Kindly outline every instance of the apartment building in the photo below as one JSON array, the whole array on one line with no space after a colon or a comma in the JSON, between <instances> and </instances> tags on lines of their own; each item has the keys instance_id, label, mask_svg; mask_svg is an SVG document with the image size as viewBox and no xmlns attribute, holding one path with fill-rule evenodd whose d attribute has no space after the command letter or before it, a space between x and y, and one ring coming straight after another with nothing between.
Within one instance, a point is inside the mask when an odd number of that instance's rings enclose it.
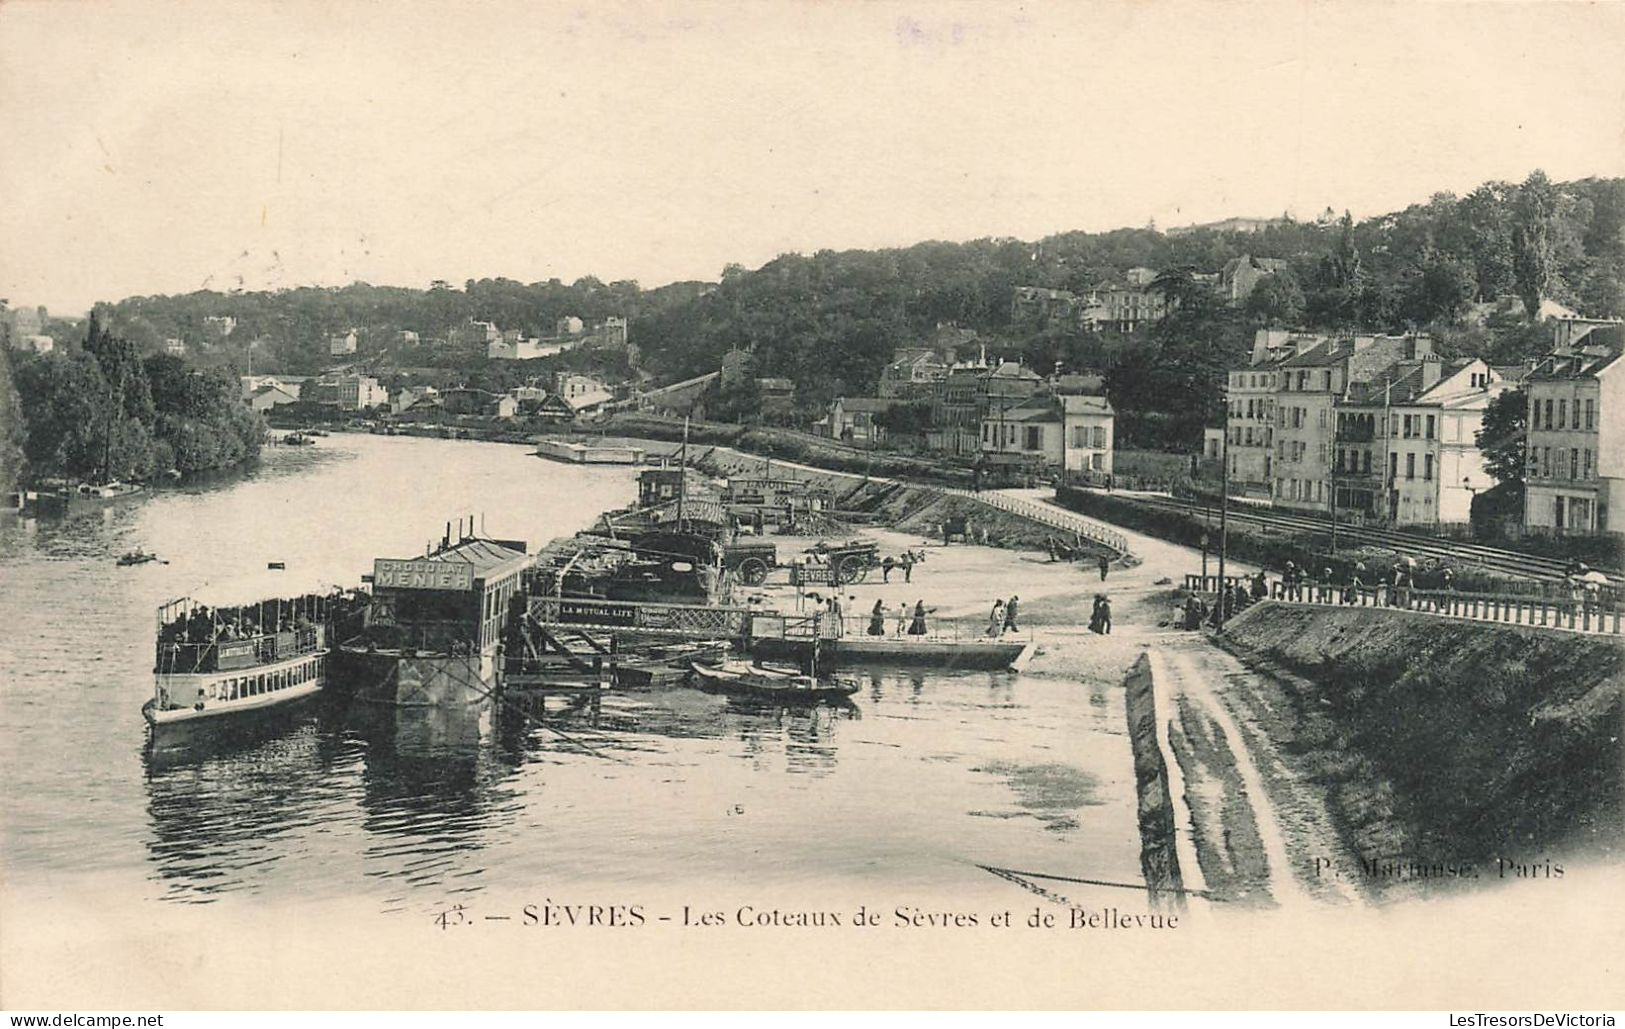
<instances>
[{"instance_id":1,"label":"apartment building","mask_svg":"<svg viewBox=\"0 0 1625 1029\"><path fill-rule=\"evenodd\" d=\"M1619 326L1603 326L1590 331L1574 345L1560 346L1535 366L1524 381L1528 400L1526 448L1525 528L1558 532L1620 532L1617 513L1625 500L1625 372L1620 371L1625 343Z\"/></svg>"},{"instance_id":2,"label":"apartment building","mask_svg":"<svg viewBox=\"0 0 1625 1029\"><path fill-rule=\"evenodd\" d=\"M1421 336L1358 336L1329 340L1281 360L1278 368L1272 464L1272 501L1282 507L1312 511L1330 511L1337 408L1353 384L1366 382L1400 360L1416 360L1433 353L1431 337Z\"/></svg>"},{"instance_id":3,"label":"apartment building","mask_svg":"<svg viewBox=\"0 0 1625 1029\"><path fill-rule=\"evenodd\" d=\"M1475 440L1490 400L1513 384L1480 359L1445 362L1429 352L1419 359L1396 362L1365 382L1354 384L1337 410L1334 465L1337 511L1399 525L1420 525L1469 521L1472 496L1495 485Z\"/></svg>"}]
</instances>

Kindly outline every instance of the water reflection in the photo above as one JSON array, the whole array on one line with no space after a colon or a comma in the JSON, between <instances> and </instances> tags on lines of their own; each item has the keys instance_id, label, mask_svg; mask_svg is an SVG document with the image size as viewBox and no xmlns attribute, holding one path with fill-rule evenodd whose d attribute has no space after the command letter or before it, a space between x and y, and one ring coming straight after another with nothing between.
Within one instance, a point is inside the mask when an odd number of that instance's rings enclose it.
<instances>
[{"instance_id":1,"label":"water reflection","mask_svg":"<svg viewBox=\"0 0 1625 1029\"><path fill-rule=\"evenodd\" d=\"M1064 840L1077 860L1045 864L1054 871L1132 878L1138 868L1130 758L1117 694L996 673L862 670L855 706L807 709L763 707L679 687L500 705L449 713L347 705L337 691L240 732L144 747L149 737L138 710L152 692L152 610L165 600L270 580L265 596L355 579L377 554L412 553L450 511L486 511L505 533L539 542L584 524L634 494L628 473L547 465L518 448L457 442L334 437L313 448L280 449L253 473L51 523L0 517L0 687L13 718L0 738L0 858L13 882L67 889L70 876L93 874L132 895L202 903L233 892L270 898L367 897L389 910L441 903L449 892L528 883L751 883L809 888L859 878L953 889L971 860L1017 868ZM139 546L172 562L118 569L113 558ZM423 469L436 469L436 490L421 490ZM974 812L1023 812L1022 818L978 818ZM286 561L286 572L267 573L267 560Z\"/></svg>"}]
</instances>

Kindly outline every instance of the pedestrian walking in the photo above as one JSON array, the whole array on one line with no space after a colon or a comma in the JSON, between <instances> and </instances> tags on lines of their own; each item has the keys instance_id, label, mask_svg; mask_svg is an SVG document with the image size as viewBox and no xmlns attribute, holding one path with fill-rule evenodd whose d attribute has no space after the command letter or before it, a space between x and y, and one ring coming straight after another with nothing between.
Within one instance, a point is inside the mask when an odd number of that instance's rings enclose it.
<instances>
[{"instance_id":1,"label":"pedestrian walking","mask_svg":"<svg viewBox=\"0 0 1625 1029\"><path fill-rule=\"evenodd\" d=\"M877 598L871 611L867 632L868 636L885 636L885 620L886 614L883 600Z\"/></svg>"},{"instance_id":2,"label":"pedestrian walking","mask_svg":"<svg viewBox=\"0 0 1625 1029\"><path fill-rule=\"evenodd\" d=\"M912 618L907 630L909 635L922 636L927 634L926 614L927 610L921 598L915 605Z\"/></svg>"},{"instance_id":3,"label":"pedestrian walking","mask_svg":"<svg viewBox=\"0 0 1625 1029\"><path fill-rule=\"evenodd\" d=\"M1019 627L1017 623L1019 604L1019 597L1013 595L1005 606L1004 629L1013 632L1019 632Z\"/></svg>"},{"instance_id":4,"label":"pedestrian walking","mask_svg":"<svg viewBox=\"0 0 1625 1029\"><path fill-rule=\"evenodd\" d=\"M908 628L910 619L909 608L906 602L900 602L897 611L897 617L895 629L895 634L899 636L903 635Z\"/></svg>"},{"instance_id":5,"label":"pedestrian walking","mask_svg":"<svg viewBox=\"0 0 1625 1029\"><path fill-rule=\"evenodd\" d=\"M916 556L912 550L905 550L900 562L904 575L906 583L911 582L912 570L916 563L918 563Z\"/></svg>"},{"instance_id":6,"label":"pedestrian walking","mask_svg":"<svg viewBox=\"0 0 1625 1029\"><path fill-rule=\"evenodd\" d=\"M1110 565L1110 562L1107 556L1101 555L1098 559L1098 564L1100 579L1103 583L1107 579Z\"/></svg>"},{"instance_id":7,"label":"pedestrian walking","mask_svg":"<svg viewBox=\"0 0 1625 1029\"><path fill-rule=\"evenodd\" d=\"M1101 633L1110 635L1112 627L1112 612L1109 597L1102 595L1099 601L1099 606L1102 628Z\"/></svg>"},{"instance_id":8,"label":"pedestrian walking","mask_svg":"<svg viewBox=\"0 0 1625 1029\"><path fill-rule=\"evenodd\" d=\"M1005 601L1001 598L995 601L991 610L986 636L997 637L1002 634L1006 608Z\"/></svg>"}]
</instances>

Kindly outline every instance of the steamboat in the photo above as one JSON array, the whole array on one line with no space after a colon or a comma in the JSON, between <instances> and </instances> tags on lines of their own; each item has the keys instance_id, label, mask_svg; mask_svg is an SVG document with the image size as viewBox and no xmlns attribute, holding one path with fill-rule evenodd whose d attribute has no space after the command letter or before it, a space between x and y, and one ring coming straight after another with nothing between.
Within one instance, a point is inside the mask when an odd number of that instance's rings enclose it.
<instances>
[{"instance_id":1,"label":"steamboat","mask_svg":"<svg viewBox=\"0 0 1625 1029\"><path fill-rule=\"evenodd\" d=\"M267 600L251 605L211 608L188 597L166 603L158 609L154 694L141 711L154 732L180 726L217 725L293 705L322 691L327 679L327 621L334 613L335 597L310 594L295 598Z\"/></svg>"}]
</instances>

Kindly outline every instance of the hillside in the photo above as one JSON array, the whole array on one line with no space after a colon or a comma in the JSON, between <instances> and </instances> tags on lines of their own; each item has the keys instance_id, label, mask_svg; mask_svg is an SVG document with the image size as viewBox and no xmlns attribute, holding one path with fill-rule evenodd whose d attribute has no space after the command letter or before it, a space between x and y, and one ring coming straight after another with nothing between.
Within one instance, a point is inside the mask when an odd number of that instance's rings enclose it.
<instances>
[{"instance_id":1,"label":"hillside","mask_svg":"<svg viewBox=\"0 0 1625 1029\"><path fill-rule=\"evenodd\" d=\"M924 243L897 249L783 255L752 271L730 264L715 284L682 283L646 290L634 282L470 280L460 289L439 281L426 290L356 284L340 288L131 298L97 307L103 321L147 351L173 336L198 344L218 362L246 368L250 340L256 369L309 373L327 363L328 334L358 329L359 358L480 370L486 359L470 352L420 359L397 352L400 329L437 341L472 317L536 336L548 334L557 318L625 316L645 371L667 382L714 369L728 349L755 349L761 374L790 377L797 383L798 418L836 395L869 394L894 347L924 340L945 323L973 332L993 350L1047 371L1053 364L1119 370L1108 386L1122 412L1179 411L1185 421L1159 434L1183 438L1209 414L1216 371L1237 358L1254 328L1267 324L1380 332L1425 327L1439 336L1447 352L1482 353L1502 362L1540 351L1550 335L1521 314L1551 300L1590 316L1625 316L1625 179L1589 179L1555 185L1538 171L1522 183L1488 182L1462 197L1442 193L1403 210L1359 221L1326 212L1316 220L1237 221L1166 233L1153 228L1063 233L1032 242L1008 238ZM1120 282L1137 267L1165 273L1153 288L1185 300L1178 317L1122 335L1057 320L1012 320L1012 300L1019 285L1081 291ZM1212 290L1192 290L1193 283L1243 256L1278 258L1285 265L1238 304L1207 302ZM1157 374L1173 364L1182 369L1175 379ZM221 317L236 319L229 335L220 331Z\"/></svg>"}]
</instances>

